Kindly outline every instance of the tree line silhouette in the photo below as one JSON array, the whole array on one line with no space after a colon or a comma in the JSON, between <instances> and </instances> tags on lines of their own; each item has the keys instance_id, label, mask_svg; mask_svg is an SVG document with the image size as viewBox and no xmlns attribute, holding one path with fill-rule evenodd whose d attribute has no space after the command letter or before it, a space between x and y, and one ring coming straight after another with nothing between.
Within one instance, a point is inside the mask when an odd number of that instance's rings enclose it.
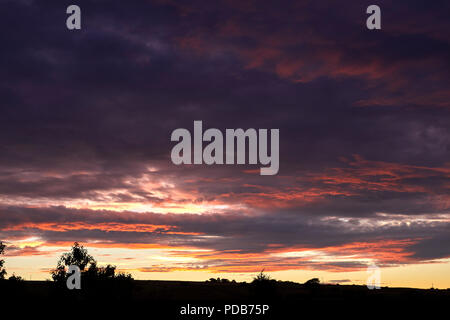
<instances>
[{"instance_id":1,"label":"tree line silhouette","mask_svg":"<svg viewBox=\"0 0 450 320\"><path fill-rule=\"evenodd\" d=\"M130 282L134 280L131 274L122 272L117 272L116 266L109 264L105 266L98 266L96 259L92 256L84 246L75 241L69 252L63 253L58 260L56 268L49 271L54 282L64 287L69 276L68 269L71 265L75 265L80 269L82 279L84 284L92 285L93 283L98 284L97 282L101 280L106 281L115 281ZM264 268L260 273L256 275L251 283L257 290L263 292L272 291L278 281L271 278L268 274L264 273ZM223 278L211 278L205 282L228 284L236 284L236 281ZM7 273L4 267L5 260L0 259L0 280L4 280ZM308 287L320 285L319 278L314 278L304 282ZM21 281L23 278L14 274L8 280ZM0 240L0 256L4 254L5 245Z\"/></svg>"},{"instance_id":2,"label":"tree line silhouette","mask_svg":"<svg viewBox=\"0 0 450 320\"><path fill-rule=\"evenodd\" d=\"M318 278L313 278L302 284L290 281L275 280L262 270L249 282L239 282L222 278L212 278L205 282L189 281L167 281L149 280L135 281L130 274L121 272L113 265L99 266L95 258L79 243L75 242L68 252L63 253L57 261L56 266L50 273L52 281L22 281L23 279L14 275L6 279L5 261L0 258L0 294L3 305L5 300L12 303L26 301L28 306L32 302L41 308L66 312L76 312L87 306L116 313L117 308L132 309L136 306L142 306L144 310L149 310L160 319L174 319L180 305L237 303L242 304L270 304L273 311L273 319L291 318L292 312L296 313L302 306L308 308L331 306L326 310L335 310L332 306L345 305L353 308L356 304L360 307L387 304L399 309L399 305L440 305L448 305L450 290L428 290L409 288L390 288L384 287L379 290L369 290L366 286L351 285L321 284ZM68 290L67 281L72 275L68 270L70 265L76 265L80 269L81 289ZM0 257L4 257L5 245L0 241Z\"/></svg>"}]
</instances>

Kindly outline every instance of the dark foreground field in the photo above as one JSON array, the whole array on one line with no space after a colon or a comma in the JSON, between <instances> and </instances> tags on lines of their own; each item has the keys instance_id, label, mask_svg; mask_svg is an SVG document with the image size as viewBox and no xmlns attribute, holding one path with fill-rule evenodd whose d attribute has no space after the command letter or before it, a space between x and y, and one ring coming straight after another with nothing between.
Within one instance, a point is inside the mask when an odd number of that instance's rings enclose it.
<instances>
[{"instance_id":1,"label":"dark foreground field","mask_svg":"<svg viewBox=\"0 0 450 320\"><path fill-rule=\"evenodd\" d=\"M439 310L448 310L450 303L450 290L395 288L382 288L378 290L368 290L365 286L343 285L307 285L288 282L271 282L255 284L237 283L186 282L178 281L130 281L121 283L105 282L70 291L63 287L58 287L51 281L0 281L0 296L4 306L1 312L17 303L24 308L13 307L18 312L32 310L35 315L49 315L53 312L57 314L84 314L88 319L97 315L113 315L122 319L124 314L131 314L137 310L141 310L141 317L148 319L297 319L310 317L311 312L319 317L342 315L347 317L364 318L368 316L378 316L382 318L393 315L403 316L415 313L418 308L430 315ZM212 314L206 314L206 307L215 309ZM247 311L243 311L241 305L246 305ZM226 305L235 305L235 307L229 306L225 315ZM261 314L263 309L267 309L264 305L268 306L268 310ZM441 314L440 318L446 318L446 314ZM196 312L201 314L192 314L192 309Z\"/></svg>"}]
</instances>

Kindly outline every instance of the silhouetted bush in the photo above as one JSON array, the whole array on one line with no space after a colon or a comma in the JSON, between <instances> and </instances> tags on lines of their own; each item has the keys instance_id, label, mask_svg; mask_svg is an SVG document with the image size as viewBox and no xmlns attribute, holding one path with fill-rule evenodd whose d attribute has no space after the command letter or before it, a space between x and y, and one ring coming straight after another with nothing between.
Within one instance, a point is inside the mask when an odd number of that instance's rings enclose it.
<instances>
[{"instance_id":1,"label":"silhouetted bush","mask_svg":"<svg viewBox=\"0 0 450 320\"><path fill-rule=\"evenodd\" d=\"M14 274L7 279L10 281L14 281L18 282L20 281L24 281L24 280L21 276L17 276L13 273Z\"/></svg>"},{"instance_id":2,"label":"silhouetted bush","mask_svg":"<svg viewBox=\"0 0 450 320\"><path fill-rule=\"evenodd\" d=\"M230 281L229 279L223 278L217 277L219 278L211 278L205 282L218 283L236 283L236 281L234 280Z\"/></svg>"},{"instance_id":3,"label":"silhouetted bush","mask_svg":"<svg viewBox=\"0 0 450 320\"><path fill-rule=\"evenodd\" d=\"M254 277L251 286L254 295L255 295L259 298L266 298L268 299L274 296L276 291L276 287L277 281L273 279L268 275L264 273L264 268L259 274Z\"/></svg>"},{"instance_id":4,"label":"silhouetted bush","mask_svg":"<svg viewBox=\"0 0 450 320\"><path fill-rule=\"evenodd\" d=\"M253 283L264 282L271 281L271 280L270 276L264 273L264 268L258 275L254 277L253 282Z\"/></svg>"},{"instance_id":5,"label":"silhouetted bush","mask_svg":"<svg viewBox=\"0 0 450 320\"><path fill-rule=\"evenodd\" d=\"M316 287L320 285L320 280L317 278L313 278L309 280L304 283L305 286L312 287Z\"/></svg>"}]
</instances>

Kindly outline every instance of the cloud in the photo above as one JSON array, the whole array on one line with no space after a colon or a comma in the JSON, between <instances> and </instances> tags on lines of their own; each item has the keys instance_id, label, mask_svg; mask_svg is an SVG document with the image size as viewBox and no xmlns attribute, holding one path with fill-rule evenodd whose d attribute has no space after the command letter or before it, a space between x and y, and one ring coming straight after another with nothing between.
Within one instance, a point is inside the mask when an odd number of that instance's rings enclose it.
<instances>
[{"instance_id":1,"label":"cloud","mask_svg":"<svg viewBox=\"0 0 450 320\"><path fill-rule=\"evenodd\" d=\"M254 272L256 268L263 266L271 270L308 269L343 271L363 269L370 261L376 261L381 267L423 262L448 257L450 252L443 247L434 245L448 233L449 215L439 216L433 220L422 217L401 216L373 217L369 219L348 218L326 219L307 217L300 215L282 214L254 217L230 213L224 214L162 214L70 209L62 207L44 208L17 208L2 208L0 216L1 227L0 236L13 242L32 237L38 239L42 247L67 246L74 241L79 241L91 247L142 248L158 248L169 250L170 255L201 261L193 264L192 269L202 265L212 272Z\"/></svg>"},{"instance_id":2,"label":"cloud","mask_svg":"<svg viewBox=\"0 0 450 320\"><path fill-rule=\"evenodd\" d=\"M327 282L334 284L347 283L351 283L351 280L349 279L344 279L340 280L330 280Z\"/></svg>"},{"instance_id":3,"label":"cloud","mask_svg":"<svg viewBox=\"0 0 450 320\"><path fill-rule=\"evenodd\" d=\"M49 250L42 250L37 246L21 246L23 247L12 246L8 245L5 254L8 257L29 256L33 256L48 255L54 253L53 251Z\"/></svg>"}]
</instances>

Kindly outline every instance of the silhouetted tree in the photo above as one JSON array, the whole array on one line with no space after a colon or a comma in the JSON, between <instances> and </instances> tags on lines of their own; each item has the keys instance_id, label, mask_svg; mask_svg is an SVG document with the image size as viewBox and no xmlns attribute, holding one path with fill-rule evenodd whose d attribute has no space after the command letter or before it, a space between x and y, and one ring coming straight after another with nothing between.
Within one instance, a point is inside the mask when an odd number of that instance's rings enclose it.
<instances>
[{"instance_id":1,"label":"silhouetted tree","mask_svg":"<svg viewBox=\"0 0 450 320\"><path fill-rule=\"evenodd\" d=\"M131 274L120 273L116 274L116 266L108 264L106 267L98 267L96 261L88 252L84 247L77 242L75 242L71 249L71 251L63 254L58 261L56 269L51 271L52 278L56 282L64 282L67 278L66 268L71 265L75 265L79 267L82 274L83 279L90 283L97 282L97 280L133 280Z\"/></svg>"},{"instance_id":2,"label":"silhouetted tree","mask_svg":"<svg viewBox=\"0 0 450 320\"><path fill-rule=\"evenodd\" d=\"M320 280L317 278L313 278L309 280L304 283L304 285L312 287L313 286L318 286L320 284Z\"/></svg>"},{"instance_id":3,"label":"silhouetted tree","mask_svg":"<svg viewBox=\"0 0 450 320\"><path fill-rule=\"evenodd\" d=\"M77 265L82 272L88 264L95 264L96 262L94 258L90 255L89 255L87 250L81 245L77 242L75 242L70 252L64 253L61 257L59 261L59 265L66 265L64 266Z\"/></svg>"},{"instance_id":4,"label":"silhouetted tree","mask_svg":"<svg viewBox=\"0 0 450 320\"><path fill-rule=\"evenodd\" d=\"M91 255L89 255L87 250L81 245L76 241L72 247L70 252L63 253L58 261L56 269L51 271L52 278L56 282L62 281L66 279L66 267L69 267L71 265L75 265L79 267L83 272L87 265L97 264L95 260Z\"/></svg>"},{"instance_id":5,"label":"silhouetted tree","mask_svg":"<svg viewBox=\"0 0 450 320\"><path fill-rule=\"evenodd\" d=\"M7 273L4 267L3 268L4 262L4 260L0 259L0 280L2 280L6 277L5 276ZM4 255L4 250L5 246L1 241L0 244L0 257L3 253Z\"/></svg>"}]
</instances>

